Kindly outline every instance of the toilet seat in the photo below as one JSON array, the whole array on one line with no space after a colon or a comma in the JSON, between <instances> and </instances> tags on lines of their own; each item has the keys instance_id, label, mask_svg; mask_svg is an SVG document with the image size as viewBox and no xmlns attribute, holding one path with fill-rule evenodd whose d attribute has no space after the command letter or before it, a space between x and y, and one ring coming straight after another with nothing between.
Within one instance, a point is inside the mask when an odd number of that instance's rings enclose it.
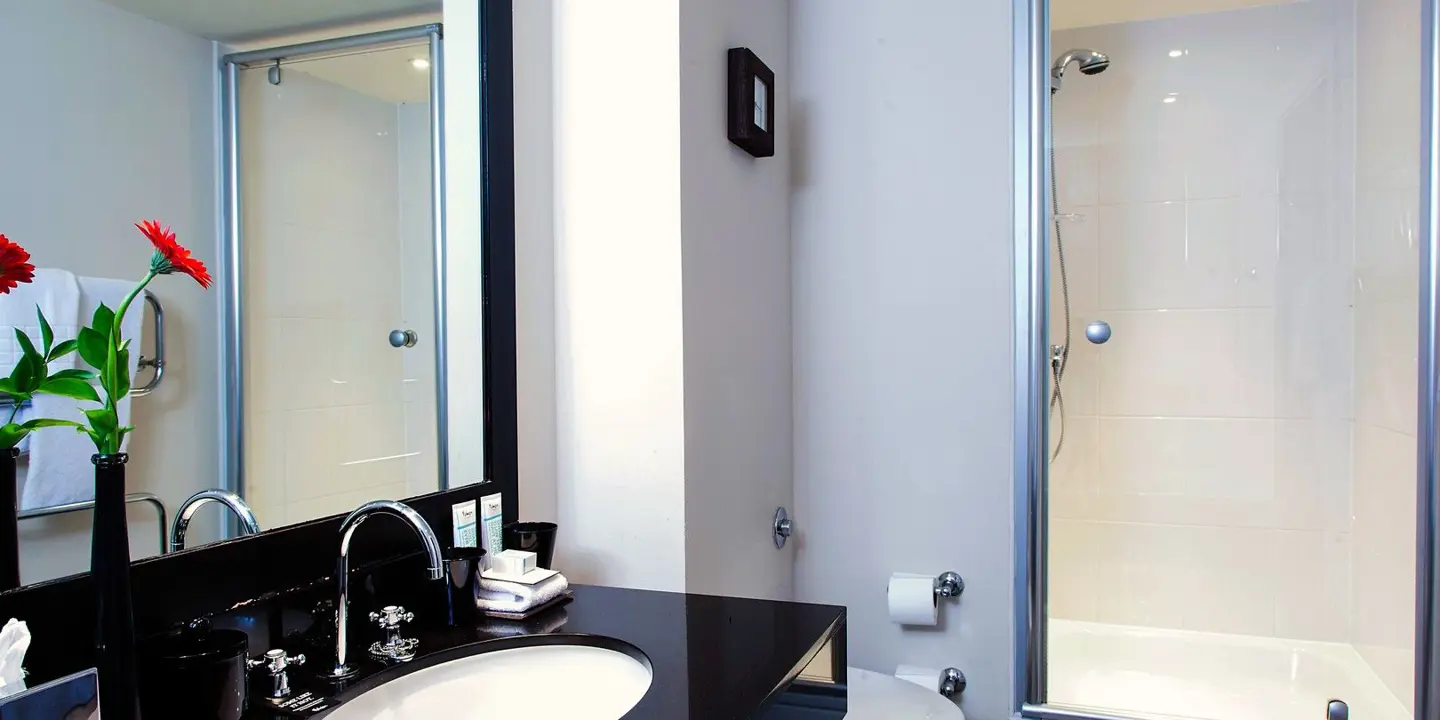
<instances>
[{"instance_id":1,"label":"toilet seat","mask_svg":"<svg viewBox=\"0 0 1440 720\"><path fill-rule=\"evenodd\" d=\"M846 720L964 720L965 715L954 703L939 694L889 675L852 667L847 669L848 705Z\"/></svg>"}]
</instances>

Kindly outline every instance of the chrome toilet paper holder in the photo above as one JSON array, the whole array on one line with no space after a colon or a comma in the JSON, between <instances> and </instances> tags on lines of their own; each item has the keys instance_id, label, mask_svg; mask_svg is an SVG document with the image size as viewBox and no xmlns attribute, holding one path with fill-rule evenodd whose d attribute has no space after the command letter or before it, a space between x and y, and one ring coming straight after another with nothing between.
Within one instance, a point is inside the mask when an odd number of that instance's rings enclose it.
<instances>
[{"instance_id":1,"label":"chrome toilet paper holder","mask_svg":"<svg viewBox=\"0 0 1440 720\"><path fill-rule=\"evenodd\" d=\"M958 573L950 571L937 576L934 581L934 593L937 597L952 598L958 598L963 592L966 584ZM963 676L961 676L962 690L963 688Z\"/></svg>"}]
</instances>

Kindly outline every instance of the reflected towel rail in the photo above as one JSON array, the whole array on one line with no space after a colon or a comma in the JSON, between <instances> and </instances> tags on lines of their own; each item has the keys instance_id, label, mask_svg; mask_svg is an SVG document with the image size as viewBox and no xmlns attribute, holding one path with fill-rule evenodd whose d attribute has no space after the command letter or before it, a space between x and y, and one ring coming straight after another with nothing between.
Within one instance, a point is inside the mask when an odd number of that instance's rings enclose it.
<instances>
[{"instance_id":1,"label":"reflected towel rail","mask_svg":"<svg viewBox=\"0 0 1440 720\"><path fill-rule=\"evenodd\" d=\"M127 494L126 504L142 503L151 505L158 515L158 536L160 553L164 554L168 551L167 536L168 527L166 507L157 495L142 492ZM17 513L17 518L21 520L58 515L93 509L95 504L93 500L62 504L54 506L24 510Z\"/></svg>"},{"instance_id":2,"label":"reflected towel rail","mask_svg":"<svg viewBox=\"0 0 1440 720\"><path fill-rule=\"evenodd\" d=\"M144 294L144 299L147 305L151 308L154 315L154 348L155 356L147 359L142 353L137 366L142 369L148 367L154 368L154 375L146 385L131 390L130 397L141 397L149 394L159 387L163 379L165 367L165 332L164 309L157 297L147 290Z\"/></svg>"}]
</instances>

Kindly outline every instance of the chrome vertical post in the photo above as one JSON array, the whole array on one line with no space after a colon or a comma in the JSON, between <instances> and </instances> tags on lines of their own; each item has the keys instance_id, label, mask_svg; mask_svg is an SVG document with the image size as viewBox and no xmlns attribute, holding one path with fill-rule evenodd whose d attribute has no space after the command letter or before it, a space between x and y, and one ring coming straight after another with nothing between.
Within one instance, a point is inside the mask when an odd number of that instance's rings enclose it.
<instances>
[{"instance_id":1,"label":"chrome vertical post","mask_svg":"<svg viewBox=\"0 0 1440 720\"><path fill-rule=\"evenodd\" d=\"M1049 96L1048 53L1048 24L1049 0L1014 0L1013 7L1014 126L1012 132L1014 167L1014 443L1014 586L1013 712L1046 702L1046 610L1048 482L1048 388L1049 184L1046 152Z\"/></svg>"},{"instance_id":2,"label":"chrome vertical post","mask_svg":"<svg viewBox=\"0 0 1440 720\"><path fill-rule=\"evenodd\" d=\"M454 486L449 475L448 438L449 405L448 400L448 299L445 196L443 46L442 31L437 27L429 33L430 75L430 124L431 146L432 241L434 257L434 329L437 465L440 489L448 489ZM477 287L481 279L476 278Z\"/></svg>"},{"instance_id":3,"label":"chrome vertical post","mask_svg":"<svg viewBox=\"0 0 1440 720\"><path fill-rule=\"evenodd\" d=\"M1440 717L1440 642L1437 638L1437 551L1437 500L1437 403L1440 399L1440 349L1437 345L1437 303L1437 280L1440 276L1440 225L1436 210L1440 203L1440 114L1435 105L1440 96L1440 51L1437 47L1438 0L1423 0L1422 45L1422 128L1421 219L1425 235L1420 245L1418 383L1417 434L1417 494L1416 557L1415 697L1414 714L1416 718Z\"/></svg>"}]
</instances>

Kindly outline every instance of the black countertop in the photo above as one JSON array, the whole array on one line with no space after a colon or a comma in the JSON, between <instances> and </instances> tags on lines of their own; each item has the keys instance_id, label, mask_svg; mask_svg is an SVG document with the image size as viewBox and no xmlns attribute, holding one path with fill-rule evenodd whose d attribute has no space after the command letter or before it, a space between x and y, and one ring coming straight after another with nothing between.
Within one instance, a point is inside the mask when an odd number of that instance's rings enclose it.
<instances>
[{"instance_id":1,"label":"black countertop","mask_svg":"<svg viewBox=\"0 0 1440 720\"><path fill-rule=\"evenodd\" d=\"M482 619L476 624L449 624L418 619L406 632L420 641L415 661L388 667L366 658L358 677L338 687L316 676L333 658L333 648L327 653L311 648L296 648L311 654L309 664L292 670L291 680L297 695L307 692L341 703L383 683L414 671L472 654L532 643L536 635L587 641L586 636L620 640L642 650L653 668L653 682L643 699L624 718L652 720L753 718L781 696L828 639L843 631L846 611L842 607L575 585L573 601L522 622ZM277 714L253 699L246 719L265 720L293 715ZM309 716L323 718L336 704L321 704L325 709ZM353 652L363 656L368 642L352 644ZM264 685L263 679L257 676L251 685Z\"/></svg>"}]
</instances>

